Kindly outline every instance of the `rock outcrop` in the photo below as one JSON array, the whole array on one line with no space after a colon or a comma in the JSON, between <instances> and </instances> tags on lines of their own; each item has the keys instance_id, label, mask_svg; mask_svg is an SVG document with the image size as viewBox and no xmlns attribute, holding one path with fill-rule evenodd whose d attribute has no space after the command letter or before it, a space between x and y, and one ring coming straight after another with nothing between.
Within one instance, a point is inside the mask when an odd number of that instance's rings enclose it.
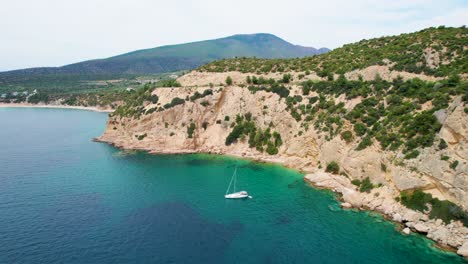
<instances>
[{"instance_id":1,"label":"rock outcrop","mask_svg":"<svg viewBox=\"0 0 468 264\"><path fill-rule=\"evenodd\" d=\"M441 243L458 248L466 242L467 230L455 222L452 229L428 219L427 215L407 209L395 200L400 191L421 188L442 199L448 199L468 210L468 182L467 167L468 149L466 145L468 132L468 118L461 98L456 98L445 112L436 114L443 127L435 140L444 139L448 146L442 151L435 146L423 149L417 159L410 160L403 163L403 155L395 152L381 150L376 143L365 149L358 151L356 140L346 142L338 136L328 140L324 134L312 128L305 127L288 113L286 103L275 93L260 91L253 93L244 87L247 74L239 73L205 73L193 72L179 78L182 88L159 88L152 92L160 98L157 104L147 103L144 110L160 109L137 118L121 117L116 115L109 118L106 130L99 140L110 143L122 148L147 150L152 153L194 153L198 152L224 154L282 164L309 173L306 178L317 186L329 188L341 193L345 202L342 207L363 207L381 212L397 222L402 222L415 231L425 233L431 238ZM225 142L237 114L251 113L256 125L263 130L270 127L281 135L283 143L277 155L268 155L248 146L248 138L240 138L237 143L227 146ZM356 179L362 180L368 177L375 184L383 185L369 193L360 193L349 180ZM332 161L337 162L345 176L328 174L317 168L324 167ZM166 109L162 107L177 97L186 102ZM195 100L188 99L197 92L201 94L208 89L213 90L211 94ZM291 96L301 94L300 87L292 85L289 91ZM441 155L450 157L451 161L457 161L458 166L451 168L449 162L441 160ZM234 84L230 86L221 85L228 75L232 77ZM193 123L195 127L192 138L188 136L187 129ZM313 74L303 77L309 79L320 78ZM347 103L349 108L355 107L356 103ZM342 97L335 100L347 100Z\"/></svg>"}]
</instances>

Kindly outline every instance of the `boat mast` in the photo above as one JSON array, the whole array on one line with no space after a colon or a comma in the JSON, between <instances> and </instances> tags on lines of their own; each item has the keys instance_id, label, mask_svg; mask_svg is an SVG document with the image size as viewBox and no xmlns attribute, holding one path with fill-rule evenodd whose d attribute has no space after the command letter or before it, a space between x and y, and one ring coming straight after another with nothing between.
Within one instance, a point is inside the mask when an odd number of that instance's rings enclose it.
<instances>
[{"instance_id":1,"label":"boat mast","mask_svg":"<svg viewBox=\"0 0 468 264\"><path fill-rule=\"evenodd\" d=\"M226 192L226 195L229 193L230 187L232 183L235 178L235 176L237 168L236 168L234 173L232 177L231 178L229 185ZM235 187L234 185L234 189L235 191ZM235 186L235 183L234 184Z\"/></svg>"},{"instance_id":2,"label":"boat mast","mask_svg":"<svg viewBox=\"0 0 468 264\"><path fill-rule=\"evenodd\" d=\"M237 168L236 166L234 173L234 177L233 175L234 179L234 194L236 191L236 184L237 172Z\"/></svg>"}]
</instances>

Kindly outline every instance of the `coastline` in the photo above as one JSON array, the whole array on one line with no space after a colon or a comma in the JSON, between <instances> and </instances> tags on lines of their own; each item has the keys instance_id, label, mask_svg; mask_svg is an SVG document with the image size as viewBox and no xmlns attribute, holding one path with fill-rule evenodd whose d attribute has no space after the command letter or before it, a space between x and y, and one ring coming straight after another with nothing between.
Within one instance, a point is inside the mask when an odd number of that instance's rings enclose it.
<instances>
[{"instance_id":1,"label":"coastline","mask_svg":"<svg viewBox=\"0 0 468 264\"><path fill-rule=\"evenodd\" d=\"M453 252L468 259L468 228L463 226L460 221L455 222L445 223L439 219L430 219L427 214L407 208L393 198L398 195L393 188L386 186L377 187L373 189L368 193L359 191L356 186L351 183L350 179L339 175L330 174L321 169L309 167L297 160L291 160L292 157L287 157L277 156L272 158L262 155L239 153L230 153L220 150L214 151L210 149L196 148L198 149L164 149L142 148L131 146L127 146L103 139L102 136L93 139L94 141L109 144L119 149L145 151L150 154L161 155L206 154L220 155L254 161L264 163L271 163L280 165L289 169L297 170L304 175L304 180L314 188L330 190L340 195L337 198L343 209L354 209L379 213L387 220L395 223L401 226L401 234L405 236L413 232L418 233L435 242L437 247L443 250Z\"/></svg>"},{"instance_id":2,"label":"coastline","mask_svg":"<svg viewBox=\"0 0 468 264\"><path fill-rule=\"evenodd\" d=\"M79 106L59 105L43 104L39 104L17 103L0 103L0 108L40 108L61 109L69 109L82 110L98 112L109 113L113 112L115 110L106 109L102 109L97 107Z\"/></svg>"}]
</instances>

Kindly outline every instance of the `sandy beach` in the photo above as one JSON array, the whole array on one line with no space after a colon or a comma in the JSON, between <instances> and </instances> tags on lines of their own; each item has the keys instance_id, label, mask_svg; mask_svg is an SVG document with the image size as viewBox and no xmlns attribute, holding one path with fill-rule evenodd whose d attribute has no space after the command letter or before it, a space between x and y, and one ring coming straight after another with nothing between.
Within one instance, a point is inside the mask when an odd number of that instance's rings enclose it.
<instances>
[{"instance_id":1,"label":"sandy beach","mask_svg":"<svg viewBox=\"0 0 468 264\"><path fill-rule=\"evenodd\" d=\"M75 106L63 105L38 104L18 103L0 103L0 108L47 108L68 109L72 109L83 110L99 112L105 112L109 113L114 111L113 110L107 109L103 109L96 107Z\"/></svg>"}]
</instances>

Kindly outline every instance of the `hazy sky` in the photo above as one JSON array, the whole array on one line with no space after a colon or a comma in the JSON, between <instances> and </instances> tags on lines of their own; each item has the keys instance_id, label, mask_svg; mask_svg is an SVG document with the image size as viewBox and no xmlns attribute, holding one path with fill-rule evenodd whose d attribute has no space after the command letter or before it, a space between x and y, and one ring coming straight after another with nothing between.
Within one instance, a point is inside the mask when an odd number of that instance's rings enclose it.
<instances>
[{"instance_id":1,"label":"hazy sky","mask_svg":"<svg viewBox=\"0 0 468 264\"><path fill-rule=\"evenodd\" d=\"M318 1L296 0L279 1L271 0L167 0L163 1L155 0L0 0L0 71L29 67L44 66L58 66L89 59L107 57L138 49L221 37L241 33L254 33L263 32L272 33L292 43L306 46L336 48L344 44L368 38L414 31L427 27L440 25L459 26L468 24L468 0L391 0L387 1L371 0L334 0Z\"/></svg>"}]
</instances>

